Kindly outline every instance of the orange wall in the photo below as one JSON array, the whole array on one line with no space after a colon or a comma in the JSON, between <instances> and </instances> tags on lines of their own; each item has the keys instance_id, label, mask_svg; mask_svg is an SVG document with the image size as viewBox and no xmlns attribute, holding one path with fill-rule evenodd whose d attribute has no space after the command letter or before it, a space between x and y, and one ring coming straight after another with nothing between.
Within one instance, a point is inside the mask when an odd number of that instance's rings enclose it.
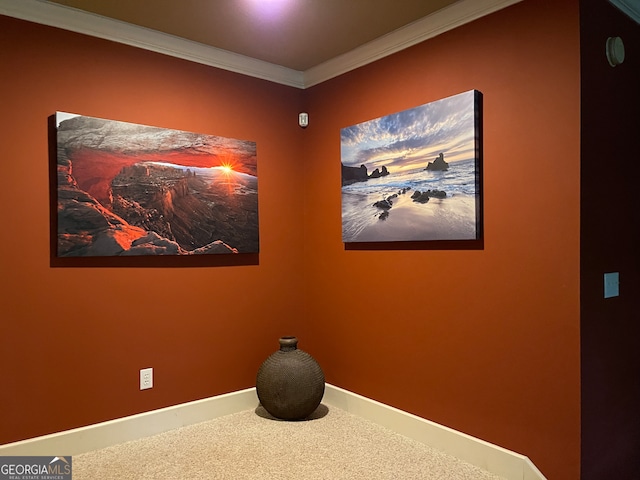
<instances>
[{"instance_id":1,"label":"orange wall","mask_svg":"<svg viewBox=\"0 0 640 480\"><path fill-rule=\"evenodd\" d=\"M1 317L0 380L0 444L254 386L255 374L262 360L277 347L277 337L290 333L302 313L302 253L300 163L302 133L296 122L302 91L97 39L0 16L0 50L3 54L0 87L2 103L0 155L5 186L0 191L0 217L2 225L0 267ZM261 253L244 266L211 266L212 258L182 269L159 258L148 267L51 267L49 243L49 196L47 118L58 110L124 121L257 141L260 198L259 203ZM138 369L154 366L154 389L139 392Z\"/></svg>"},{"instance_id":2,"label":"orange wall","mask_svg":"<svg viewBox=\"0 0 640 480\"><path fill-rule=\"evenodd\" d=\"M528 0L308 90L310 125L305 132L305 225L306 322L302 331L326 372L328 382L443 424L529 456L549 479L579 479L580 406L579 337L580 92L578 0L553 2ZM340 195L340 128L472 89L479 89L484 94L484 249L477 250L430 249L428 243L417 249L346 249L341 240Z\"/></svg>"}]
</instances>

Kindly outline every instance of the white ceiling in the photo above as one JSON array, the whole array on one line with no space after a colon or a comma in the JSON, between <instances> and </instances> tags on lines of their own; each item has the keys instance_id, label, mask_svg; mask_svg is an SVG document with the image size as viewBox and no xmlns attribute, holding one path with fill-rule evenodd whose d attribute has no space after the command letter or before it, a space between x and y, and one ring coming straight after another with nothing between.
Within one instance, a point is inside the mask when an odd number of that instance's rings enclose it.
<instances>
[{"instance_id":1,"label":"white ceiling","mask_svg":"<svg viewBox=\"0 0 640 480\"><path fill-rule=\"evenodd\" d=\"M520 1L514 0L152 0L0 0L0 14L6 15L112 40L150 50L301 88L305 88L346 72Z\"/></svg>"}]
</instances>

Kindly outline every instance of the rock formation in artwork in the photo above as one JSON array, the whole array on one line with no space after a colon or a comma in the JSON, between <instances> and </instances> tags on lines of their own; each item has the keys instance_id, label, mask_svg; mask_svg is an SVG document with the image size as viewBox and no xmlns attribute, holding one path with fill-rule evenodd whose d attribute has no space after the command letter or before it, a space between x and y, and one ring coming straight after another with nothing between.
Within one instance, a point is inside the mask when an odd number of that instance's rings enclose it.
<instances>
[{"instance_id":1,"label":"rock formation in artwork","mask_svg":"<svg viewBox=\"0 0 640 480\"><path fill-rule=\"evenodd\" d=\"M379 178L390 174L386 166L382 166L381 168L377 168L369 175L366 165L360 165L360 167L351 167L341 164L342 180L342 186L351 184L355 182L366 181L372 178Z\"/></svg>"},{"instance_id":2,"label":"rock formation in artwork","mask_svg":"<svg viewBox=\"0 0 640 480\"><path fill-rule=\"evenodd\" d=\"M374 207L384 210L389 210L392 206L393 205L392 200L386 198L378 201L373 204Z\"/></svg>"},{"instance_id":3,"label":"rock formation in artwork","mask_svg":"<svg viewBox=\"0 0 640 480\"><path fill-rule=\"evenodd\" d=\"M103 206L92 196L78 187L70 172L71 164L67 161L67 165L58 163L58 257L71 256L170 255L181 255L207 253L237 253L237 250L218 240L192 251L185 250L178 243L155 232L133 225Z\"/></svg>"},{"instance_id":4,"label":"rock formation in artwork","mask_svg":"<svg viewBox=\"0 0 640 480\"><path fill-rule=\"evenodd\" d=\"M448 170L449 166L449 165L444 159L444 154L440 153L438 157L432 162L428 162L427 166L424 170L439 171L444 171Z\"/></svg>"},{"instance_id":5,"label":"rock formation in artwork","mask_svg":"<svg viewBox=\"0 0 640 480\"><path fill-rule=\"evenodd\" d=\"M382 166L381 170L377 168L369 175L369 178L379 178L384 176L389 175L389 173L386 167L387 166Z\"/></svg>"},{"instance_id":6,"label":"rock formation in artwork","mask_svg":"<svg viewBox=\"0 0 640 480\"><path fill-rule=\"evenodd\" d=\"M341 164L342 185L348 185L355 182L366 181L368 178L368 174L367 169L365 165L361 165L360 167L351 167Z\"/></svg>"},{"instance_id":7,"label":"rock formation in artwork","mask_svg":"<svg viewBox=\"0 0 640 480\"><path fill-rule=\"evenodd\" d=\"M411 197L414 202L420 203L424 203L428 202L430 198L436 198L443 199L447 196L445 191L437 190L430 190L430 189L424 192L419 191L415 190Z\"/></svg>"},{"instance_id":8,"label":"rock formation in artwork","mask_svg":"<svg viewBox=\"0 0 640 480\"><path fill-rule=\"evenodd\" d=\"M76 117L61 122L58 132L57 172L58 176L58 256L193 255L200 254L258 252L257 177L249 172L255 173L255 148L247 142L84 117ZM211 155L223 155L236 161L233 174L226 175L218 169L181 167L180 159L188 160L187 165L211 165Z\"/></svg>"}]
</instances>

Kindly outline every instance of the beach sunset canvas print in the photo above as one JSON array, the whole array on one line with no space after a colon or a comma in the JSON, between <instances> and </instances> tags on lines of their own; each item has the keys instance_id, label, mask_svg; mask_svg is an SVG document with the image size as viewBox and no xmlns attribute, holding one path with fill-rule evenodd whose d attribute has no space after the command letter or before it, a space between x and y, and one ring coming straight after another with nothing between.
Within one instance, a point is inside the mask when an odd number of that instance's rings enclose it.
<instances>
[{"instance_id":1,"label":"beach sunset canvas print","mask_svg":"<svg viewBox=\"0 0 640 480\"><path fill-rule=\"evenodd\" d=\"M342 209L342 242L387 242L445 240L475 240L481 238L481 118L482 94L474 90L341 129Z\"/></svg>"},{"instance_id":2,"label":"beach sunset canvas print","mask_svg":"<svg viewBox=\"0 0 640 480\"><path fill-rule=\"evenodd\" d=\"M257 159L255 142L57 112L56 118L57 176L57 257L227 254L259 252Z\"/></svg>"}]
</instances>

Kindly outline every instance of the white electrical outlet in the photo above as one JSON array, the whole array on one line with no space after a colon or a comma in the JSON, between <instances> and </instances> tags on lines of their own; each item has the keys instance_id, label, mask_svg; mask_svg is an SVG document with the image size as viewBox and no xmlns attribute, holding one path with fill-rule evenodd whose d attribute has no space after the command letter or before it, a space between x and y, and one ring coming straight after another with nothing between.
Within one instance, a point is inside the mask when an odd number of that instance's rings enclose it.
<instances>
[{"instance_id":1,"label":"white electrical outlet","mask_svg":"<svg viewBox=\"0 0 640 480\"><path fill-rule=\"evenodd\" d=\"M140 370L140 390L149 389L153 388L153 368L146 368Z\"/></svg>"}]
</instances>

